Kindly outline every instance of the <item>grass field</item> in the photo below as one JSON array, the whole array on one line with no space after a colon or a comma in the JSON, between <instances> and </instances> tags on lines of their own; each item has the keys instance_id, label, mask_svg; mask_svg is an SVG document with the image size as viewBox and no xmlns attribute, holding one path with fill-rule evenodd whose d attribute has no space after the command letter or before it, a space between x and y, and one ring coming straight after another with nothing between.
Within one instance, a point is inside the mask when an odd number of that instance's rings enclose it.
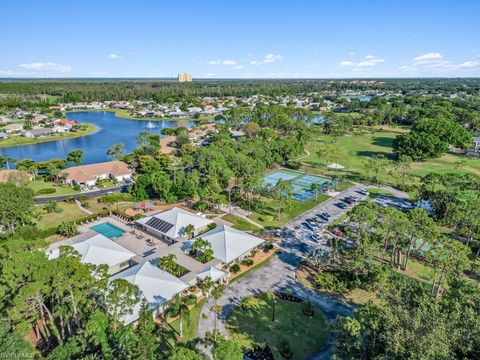
<instances>
[{"instance_id":1,"label":"grass field","mask_svg":"<svg viewBox=\"0 0 480 360\"><path fill-rule=\"evenodd\" d=\"M337 143L339 153L338 163L346 167L344 170L338 171L326 169L325 162L316 155L321 143L333 143L334 139L330 136L319 133L307 145L306 149L311 155L302 160L305 164L304 170L323 175L332 176L336 174L340 174L351 180L362 180L369 176L365 165L367 159L375 155L383 155L389 159L393 159L392 147L394 139L397 135L406 131L404 128L384 128L379 129L374 133L339 137ZM471 159L461 156L449 153L438 159L433 159L421 162L412 163L410 173L413 177L412 181L416 182L418 178L432 172L442 173L453 171L460 173L471 172L471 173L480 174L480 159ZM396 184L395 176L391 174L388 171L380 175L379 179L381 183ZM466 160L464 167L460 169L456 163L460 160Z\"/></svg>"},{"instance_id":2,"label":"grass field","mask_svg":"<svg viewBox=\"0 0 480 360\"><path fill-rule=\"evenodd\" d=\"M22 136L10 137L6 139L0 141L0 148L17 146L24 145L34 144L51 141L74 138L85 136L94 133L97 129L94 125L85 123L81 124L86 126L86 130L79 130L75 132L59 133L52 135L44 137L38 138L31 138Z\"/></svg>"},{"instance_id":3,"label":"grass field","mask_svg":"<svg viewBox=\"0 0 480 360\"><path fill-rule=\"evenodd\" d=\"M224 216L221 218L235 225L232 226L236 229L243 231L256 231L260 230L260 228L253 224L252 224L244 219L241 218L232 214L228 214Z\"/></svg>"},{"instance_id":4,"label":"grass field","mask_svg":"<svg viewBox=\"0 0 480 360\"><path fill-rule=\"evenodd\" d=\"M245 310L241 307L236 307L227 319L227 327L231 339L246 348L251 348L253 345L267 343L273 351L275 358L283 359L279 352L282 341L287 340L293 353L292 359L303 360L322 350L327 344L329 333L329 328L322 313L316 308L313 317L306 317L302 311L305 305L301 303L296 303L277 299L275 309L275 321L272 321L273 301L265 296L250 298L252 305L251 309Z\"/></svg>"},{"instance_id":5,"label":"grass field","mask_svg":"<svg viewBox=\"0 0 480 360\"><path fill-rule=\"evenodd\" d=\"M88 216L86 213L79 209L75 203L71 203L59 202L58 205L63 211L59 213L54 212L43 215L37 222L37 225L40 230L43 230L51 228L56 228L60 223L72 221Z\"/></svg>"},{"instance_id":6,"label":"grass field","mask_svg":"<svg viewBox=\"0 0 480 360\"><path fill-rule=\"evenodd\" d=\"M294 200L291 200L289 205L284 210L277 220L276 213L276 209L275 200L270 198L264 198L265 205L263 209L252 213L249 218L258 223L264 226L275 227L281 227L290 220L304 213L329 198L327 195L321 194L317 196L317 200L313 199L302 202Z\"/></svg>"},{"instance_id":7,"label":"grass field","mask_svg":"<svg viewBox=\"0 0 480 360\"><path fill-rule=\"evenodd\" d=\"M35 195L45 197L50 196L65 195L76 194L80 192L73 189L73 188L67 185L62 184L58 185L55 185L51 182L40 180L34 180L28 184L28 187L32 189ZM38 194L38 191L43 189L55 189L55 193L49 194Z\"/></svg>"}]
</instances>

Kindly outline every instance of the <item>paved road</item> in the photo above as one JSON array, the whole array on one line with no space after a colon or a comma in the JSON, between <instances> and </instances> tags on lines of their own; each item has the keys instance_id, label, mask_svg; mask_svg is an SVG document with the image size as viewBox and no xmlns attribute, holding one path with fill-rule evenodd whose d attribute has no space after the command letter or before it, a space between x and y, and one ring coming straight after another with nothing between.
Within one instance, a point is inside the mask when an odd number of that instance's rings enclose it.
<instances>
[{"instance_id":1,"label":"paved road","mask_svg":"<svg viewBox=\"0 0 480 360\"><path fill-rule=\"evenodd\" d=\"M358 185L344 191L301 216L293 220L286 225L287 230L284 238L279 245L279 253L266 265L235 282L227 287L218 302L222 309L217 319L217 328L224 337L228 335L225 325L225 321L233 309L238 305L242 298L254 295L262 292L274 290L289 290L294 294L310 301L323 312L329 324L339 315L343 316L352 314L352 307L306 288L296 280L295 273L296 269L304 258L310 253L311 249L318 245L309 239L307 232L303 233L300 226L298 230L294 229L307 218L318 212L327 211L332 214L331 222L347 211L334 206L334 203L348 195L353 194L359 198L360 194L354 192L362 186ZM213 304L213 299L209 298L202 309L197 334L202 339L207 331L213 332L216 315L212 312ZM331 338L329 345L324 351L311 358L317 360L332 358ZM202 348L208 355L208 349Z\"/></svg>"},{"instance_id":2,"label":"paved road","mask_svg":"<svg viewBox=\"0 0 480 360\"><path fill-rule=\"evenodd\" d=\"M88 199L96 197L105 195L110 192L117 193L127 192L129 186L124 184L113 188L95 190L76 194L52 196L38 197L35 198L35 204L45 204L50 201L54 201L58 202L65 201L65 199L72 197L76 199L81 196L83 196Z\"/></svg>"}]
</instances>

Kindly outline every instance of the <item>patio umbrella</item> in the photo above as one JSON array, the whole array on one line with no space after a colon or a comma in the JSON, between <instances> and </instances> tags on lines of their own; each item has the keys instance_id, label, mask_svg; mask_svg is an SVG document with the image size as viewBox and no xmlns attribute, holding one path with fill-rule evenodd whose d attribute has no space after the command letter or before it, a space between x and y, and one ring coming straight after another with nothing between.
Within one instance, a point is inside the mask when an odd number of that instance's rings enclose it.
<instances>
[{"instance_id":1,"label":"patio umbrella","mask_svg":"<svg viewBox=\"0 0 480 360\"><path fill-rule=\"evenodd\" d=\"M346 168L345 167L337 163L331 163L333 164L329 164L327 167L331 169L335 169L337 170L342 169Z\"/></svg>"}]
</instances>

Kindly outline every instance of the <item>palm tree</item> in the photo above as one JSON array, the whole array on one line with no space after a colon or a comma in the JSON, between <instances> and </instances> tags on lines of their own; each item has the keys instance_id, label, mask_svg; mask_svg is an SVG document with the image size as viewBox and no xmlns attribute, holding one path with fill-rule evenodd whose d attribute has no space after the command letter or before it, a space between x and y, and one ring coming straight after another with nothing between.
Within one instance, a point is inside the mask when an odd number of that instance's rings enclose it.
<instances>
[{"instance_id":1,"label":"palm tree","mask_svg":"<svg viewBox=\"0 0 480 360\"><path fill-rule=\"evenodd\" d=\"M169 306L165 314L169 317L179 317L179 335L181 339L183 336L183 317L189 310L189 306L195 303L196 299L192 294L184 298L180 297L180 295L177 295L174 300L170 302Z\"/></svg>"},{"instance_id":2,"label":"palm tree","mask_svg":"<svg viewBox=\"0 0 480 360\"><path fill-rule=\"evenodd\" d=\"M194 234L195 230L194 225L190 224L186 226L184 232L189 238L192 238Z\"/></svg>"},{"instance_id":3,"label":"palm tree","mask_svg":"<svg viewBox=\"0 0 480 360\"><path fill-rule=\"evenodd\" d=\"M213 309L215 314L214 321L214 341L216 341L217 327L217 318L218 316L217 303L221 296L225 287L223 284L221 284L213 289L212 293L214 300L214 305Z\"/></svg>"},{"instance_id":4,"label":"palm tree","mask_svg":"<svg viewBox=\"0 0 480 360\"><path fill-rule=\"evenodd\" d=\"M205 297L208 297L210 294L211 289L212 289L215 284L215 283L209 276L204 279L204 280L200 282L199 286L202 291L202 292Z\"/></svg>"}]
</instances>

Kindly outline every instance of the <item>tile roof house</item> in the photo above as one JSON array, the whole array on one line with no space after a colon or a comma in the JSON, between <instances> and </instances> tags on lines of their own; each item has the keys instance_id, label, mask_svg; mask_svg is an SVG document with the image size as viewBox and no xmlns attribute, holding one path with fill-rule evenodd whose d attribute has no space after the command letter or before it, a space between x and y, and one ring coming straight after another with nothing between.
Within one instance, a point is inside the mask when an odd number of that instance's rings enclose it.
<instances>
[{"instance_id":1,"label":"tile roof house","mask_svg":"<svg viewBox=\"0 0 480 360\"><path fill-rule=\"evenodd\" d=\"M141 264L139 264L128 269L111 277L110 282L119 279L124 279L132 284L137 285L140 291L141 300L145 299L150 307L153 311L153 316L158 317L165 309L168 301L189 287L190 286L179 279L155 265L155 260L151 260ZM139 314L142 301L139 301L134 307L131 314L127 314L123 320L124 325L134 322L139 319Z\"/></svg>"},{"instance_id":2,"label":"tile roof house","mask_svg":"<svg viewBox=\"0 0 480 360\"><path fill-rule=\"evenodd\" d=\"M138 220L137 223L148 232L153 234L172 243L186 238L185 228L189 225L193 225L194 229L194 235L206 229L209 224L213 223L212 221L206 218L182 209L175 207L170 209Z\"/></svg>"},{"instance_id":3,"label":"tile roof house","mask_svg":"<svg viewBox=\"0 0 480 360\"><path fill-rule=\"evenodd\" d=\"M104 264L108 266L109 274L115 274L129 267L131 259L137 255L108 238L100 234L95 234L87 233L53 244L48 248L47 252L49 259L56 259L60 254L60 248L63 246L70 246L80 254L82 263L86 263L96 265Z\"/></svg>"},{"instance_id":4,"label":"tile roof house","mask_svg":"<svg viewBox=\"0 0 480 360\"><path fill-rule=\"evenodd\" d=\"M118 181L123 181L127 179L131 179L132 172L126 163L121 161L116 160L114 161L106 162L72 167L64 170L64 179L67 184L76 185L74 184L91 186L95 185L97 180L110 179L114 179Z\"/></svg>"},{"instance_id":5,"label":"tile roof house","mask_svg":"<svg viewBox=\"0 0 480 360\"><path fill-rule=\"evenodd\" d=\"M23 130L23 126L20 124L11 124L7 125L1 129L4 132L8 134L15 132L18 132Z\"/></svg>"},{"instance_id":6,"label":"tile roof house","mask_svg":"<svg viewBox=\"0 0 480 360\"><path fill-rule=\"evenodd\" d=\"M28 172L24 171L13 169L2 169L4 170L0 170L0 183L11 183L20 184L24 183L33 179L32 175L27 173Z\"/></svg>"}]
</instances>

